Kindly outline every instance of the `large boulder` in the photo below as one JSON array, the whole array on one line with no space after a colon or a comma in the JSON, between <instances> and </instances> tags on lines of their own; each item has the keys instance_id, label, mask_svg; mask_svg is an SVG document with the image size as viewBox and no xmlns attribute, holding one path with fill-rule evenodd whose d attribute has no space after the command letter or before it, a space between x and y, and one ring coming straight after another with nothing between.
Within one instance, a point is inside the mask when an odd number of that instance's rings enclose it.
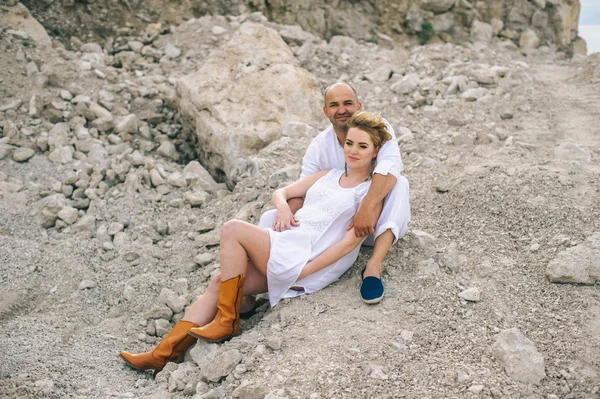
<instances>
[{"instance_id":1,"label":"large boulder","mask_svg":"<svg viewBox=\"0 0 600 399\"><path fill-rule=\"evenodd\" d=\"M185 129L194 132L198 139L197 152L203 164L217 181L226 182L230 188L236 184L235 165L253 155L270 143L280 137L283 125L289 120L312 123L322 117L321 108L321 94L317 83L307 71L295 65L295 59L290 49L275 30L247 21L239 28L230 41L211 53L203 67L196 72L181 79L178 85L178 91L181 97L180 108Z\"/></svg>"},{"instance_id":2,"label":"large boulder","mask_svg":"<svg viewBox=\"0 0 600 399\"><path fill-rule=\"evenodd\" d=\"M38 46L51 46L51 39L44 28L36 19L32 17L27 8L22 3L18 3L11 7L4 7L0 8L0 26L4 27L8 29L24 33L26 37L35 41Z\"/></svg>"}]
</instances>

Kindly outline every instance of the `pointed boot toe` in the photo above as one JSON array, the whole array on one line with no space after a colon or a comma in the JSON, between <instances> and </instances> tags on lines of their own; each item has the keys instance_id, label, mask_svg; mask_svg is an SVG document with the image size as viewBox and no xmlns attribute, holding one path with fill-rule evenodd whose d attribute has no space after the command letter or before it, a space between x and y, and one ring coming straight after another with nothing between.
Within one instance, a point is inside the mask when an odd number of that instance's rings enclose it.
<instances>
[{"instance_id":1,"label":"pointed boot toe","mask_svg":"<svg viewBox=\"0 0 600 399\"><path fill-rule=\"evenodd\" d=\"M189 330L197 325L193 323L185 321L179 321L155 348L151 351L138 354L133 354L125 351L120 352L120 356L132 367L139 370L145 370L154 369L156 372L162 370L167 363L177 361L179 357L183 355L187 349L193 345L195 339L187 334Z\"/></svg>"},{"instance_id":2,"label":"pointed boot toe","mask_svg":"<svg viewBox=\"0 0 600 399\"><path fill-rule=\"evenodd\" d=\"M138 354L134 354L127 352L120 352L120 356L132 367L138 370L148 370L150 369L161 370L167 362L157 360L153 356L153 351Z\"/></svg>"}]
</instances>

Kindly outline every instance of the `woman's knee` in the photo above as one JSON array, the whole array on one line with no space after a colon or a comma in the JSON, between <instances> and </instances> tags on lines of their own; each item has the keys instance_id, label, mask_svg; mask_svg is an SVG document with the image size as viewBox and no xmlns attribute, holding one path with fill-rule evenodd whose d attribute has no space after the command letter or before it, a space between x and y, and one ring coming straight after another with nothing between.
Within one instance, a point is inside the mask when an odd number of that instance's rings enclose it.
<instances>
[{"instance_id":1,"label":"woman's knee","mask_svg":"<svg viewBox=\"0 0 600 399\"><path fill-rule=\"evenodd\" d=\"M233 236L234 236L235 233L239 231L244 222L239 220L233 219L234 220L230 220L223 224L220 231L220 235L221 239L225 238L229 238Z\"/></svg>"}]
</instances>

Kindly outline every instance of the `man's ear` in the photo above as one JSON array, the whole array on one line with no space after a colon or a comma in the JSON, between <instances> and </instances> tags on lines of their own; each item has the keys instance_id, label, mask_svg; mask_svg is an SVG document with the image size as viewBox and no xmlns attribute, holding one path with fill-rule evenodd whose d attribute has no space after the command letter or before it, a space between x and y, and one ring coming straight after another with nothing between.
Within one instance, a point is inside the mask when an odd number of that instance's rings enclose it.
<instances>
[{"instance_id":1,"label":"man's ear","mask_svg":"<svg viewBox=\"0 0 600 399\"><path fill-rule=\"evenodd\" d=\"M359 100L358 105L358 111L362 111L363 107L362 101L361 103Z\"/></svg>"},{"instance_id":2,"label":"man's ear","mask_svg":"<svg viewBox=\"0 0 600 399\"><path fill-rule=\"evenodd\" d=\"M324 115L327 116L327 106L323 106L322 110L323 110Z\"/></svg>"}]
</instances>

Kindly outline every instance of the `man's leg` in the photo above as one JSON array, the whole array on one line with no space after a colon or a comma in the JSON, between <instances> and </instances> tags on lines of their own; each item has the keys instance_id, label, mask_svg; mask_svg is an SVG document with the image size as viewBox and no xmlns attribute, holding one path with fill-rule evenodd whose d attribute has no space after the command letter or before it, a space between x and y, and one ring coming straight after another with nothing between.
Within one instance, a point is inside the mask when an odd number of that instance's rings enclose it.
<instances>
[{"instance_id":1,"label":"man's leg","mask_svg":"<svg viewBox=\"0 0 600 399\"><path fill-rule=\"evenodd\" d=\"M373 276L379 278L381 274L383 261L389 250L394 241L395 236L389 228L384 233L380 235L375 239L375 243L373 249L372 255L367 264L363 277Z\"/></svg>"},{"instance_id":2,"label":"man's leg","mask_svg":"<svg viewBox=\"0 0 600 399\"><path fill-rule=\"evenodd\" d=\"M366 303L378 303L383 296L383 286L380 279L383 262L391 246L401 237L406 233L410 219L409 188L408 181L401 175L396 184L385 199L384 205L376 227L373 251L364 272L363 278L372 277L364 281L361 287L361 296Z\"/></svg>"}]
</instances>

